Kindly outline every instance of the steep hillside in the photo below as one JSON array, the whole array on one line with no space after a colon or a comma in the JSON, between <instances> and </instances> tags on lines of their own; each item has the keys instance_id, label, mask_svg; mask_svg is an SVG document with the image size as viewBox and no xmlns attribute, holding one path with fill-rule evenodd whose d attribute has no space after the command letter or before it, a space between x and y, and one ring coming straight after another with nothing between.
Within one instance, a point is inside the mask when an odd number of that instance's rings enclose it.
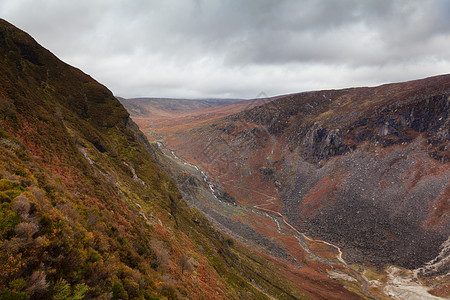
<instances>
[{"instance_id":1,"label":"steep hillside","mask_svg":"<svg viewBox=\"0 0 450 300\"><path fill-rule=\"evenodd\" d=\"M84 73L62 62L38 44L29 35L0 19L0 266L0 299L160 299L270 299L269 293L285 299L306 297L300 289L276 274L281 272L270 261L217 232L199 212L185 204L178 189L154 161L155 151L129 117L128 113L110 91ZM271 283L268 277L274 275L281 278Z\"/></svg>"},{"instance_id":2,"label":"steep hillside","mask_svg":"<svg viewBox=\"0 0 450 300\"><path fill-rule=\"evenodd\" d=\"M370 88L358 88L301 93L267 100L265 104L226 117L188 126L161 136L160 140L180 158L204 171L220 194L227 195L223 200L279 218L278 223L285 220L299 231L322 239L342 248L344 259L348 262L373 266L381 270L387 266L394 265L416 270L416 274L448 278L448 240L450 236L450 134L450 74L425 79ZM261 228L263 222L268 225L271 221L260 221L256 224L254 215L246 212L246 216L234 217L272 239L278 234ZM449 295L449 287L438 284L441 295ZM283 248L291 250L299 246L284 241Z\"/></svg>"}]
</instances>

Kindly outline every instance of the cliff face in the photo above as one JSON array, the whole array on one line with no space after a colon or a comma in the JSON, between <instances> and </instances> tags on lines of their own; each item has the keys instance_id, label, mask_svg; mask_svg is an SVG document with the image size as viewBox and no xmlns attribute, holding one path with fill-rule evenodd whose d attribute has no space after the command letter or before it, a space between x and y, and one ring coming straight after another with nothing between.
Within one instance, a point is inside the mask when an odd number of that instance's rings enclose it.
<instances>
[{"instance_id":1,"label":"cliff face","mask_svg":"<svg viewBox=\"0 0 450 300\"><path fill-rule=\"evenodd\" d=\"M303 157L317 163L321 160L328 160L332 157L350 152L363 142L368 141L373 145L387 146L411 142L420 133L425 133L427 141L430 146L429 154L444 163L449 161L449 152L448 145L449 135L448 131L449 125L449 74L426 79L396 84L389 84L374 88L359 88L305 93L283 97L266 105L242 112L228 119L233 120L243 119L249 122L264 126L270 134L287 138L291 147L298 146L303 152Z\"/></svg>"},{"instance_id":2,"label":"cliff face","mask_svg":"<svg viewBox=\"0 0 450 300\"><path fill-rule=\"evenodd\" d=\"M255 264L270 263L238 244L234 244L212 228L207 220L197 211L187 206L173 183L155 162L152 154L155 150L131 120L127 112L109 90L82 72L62 62L38 44L29 35L0 19L0 266L0 299L53 298L148 299L185 297L194 299L215 298L268 298L267 293L258 288L249 278L255 277ZM285 285L286 290L295 295L303 295L298 289Z\"/></svg>"},{"instance_id":3,"label":"cliff face","mask_svg":"<svg viewBox=\"0 0 450 300\"><path fill-rule=\"evenodd\" d=\"M358 88L301 93L266 100L265 104L165 138L167 145L182 157L200 166L223 186L238 204L262 207L284 215L301 230L342 246L347 259L356 262L367 262L379 265L390 263L410 268L419 267L438 255L442 245L450 235L449 213L450 183L449 159L450 155L449 117L450 109L450 74L425 79L370 88Z\"/></svg>"},{"instance_id":4,"label":"cliff face","mask_svg":"<svg viewBox=\"0 0 450 300\"><path fill-rule=\"evenodd\" d=\"M316 160L328 160L332 157L345 154L355 149L358 144L367 141L374 145L389 146L397 144L403 144L412 142L418 133L425 133L430 147L429 155L444 163L449 161L449 151L447 142L450 138L448 121L449 103L448 96L444 94L422 99L414 103L405 105L388 107L373 111L372 115L363 118L345 127L329 129L319 122L314 124L303 134L303 138L298 142L305 147L305 153Z\"/></svg>"}]
</instances>

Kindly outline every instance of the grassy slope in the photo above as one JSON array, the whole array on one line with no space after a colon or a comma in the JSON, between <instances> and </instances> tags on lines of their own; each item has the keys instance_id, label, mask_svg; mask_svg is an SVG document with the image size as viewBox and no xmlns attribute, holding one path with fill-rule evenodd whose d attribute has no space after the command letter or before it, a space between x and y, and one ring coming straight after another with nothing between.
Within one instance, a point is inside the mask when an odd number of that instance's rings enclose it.
<instances>
[{"instance_id":1,"label":"grassy slope","mask_svg":"<svg viewBox=\"0 0 450 300\"><path fill-rule=\"evenodd\" d=\"M0 214L0 263L3 267L0 272L0 299L47 298L63 299L98 298L129 299L186 298L240 298L259 299L268 298L265 291L250 282L250 277L258 280L255 270L268 262L238 245L234 245L214 230L198 212L186 206L175 186L156 164L145 141L123 107L107 89L79 70L65 64L35 42L31 37L4 21L0 20ZM289 298L288 294L281 293L281 298Z\"/></svg>"}]
</instances>

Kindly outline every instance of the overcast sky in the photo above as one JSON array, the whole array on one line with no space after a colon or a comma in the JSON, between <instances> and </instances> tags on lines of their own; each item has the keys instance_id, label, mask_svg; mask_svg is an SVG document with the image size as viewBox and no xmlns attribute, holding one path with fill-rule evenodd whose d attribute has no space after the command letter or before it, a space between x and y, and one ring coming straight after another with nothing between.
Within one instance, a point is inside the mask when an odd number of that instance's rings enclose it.
<instances>
[{"instance_id":1,"label":"overcast sky","mask_svg":"<svg viewBox=\"0 0 450 300\"><path fill-rule=\"evenodd\" d=\"M171 1L125 0L0 0L0 16L30 34L42 45L66 62L81 69L111 89L115 95L129 98L140 96L173 97L220 97L253 98L262 92L271 96L302 91L359 86L371 86L389 82L403 81L441 74L450 73L450 0L287 0L283 1L249 0L245 1L187 0Z\"/></svg>"}]
</instances>

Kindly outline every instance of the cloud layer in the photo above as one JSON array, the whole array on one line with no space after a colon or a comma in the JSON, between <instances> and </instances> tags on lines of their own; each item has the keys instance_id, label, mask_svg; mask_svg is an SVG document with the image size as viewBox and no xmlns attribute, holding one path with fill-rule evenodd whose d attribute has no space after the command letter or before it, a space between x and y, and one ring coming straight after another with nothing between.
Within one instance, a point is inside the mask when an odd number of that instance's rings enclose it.
<instances>
[{"instance_id":1,"label":"cloud layer","mask_svg":"<svg viewBox=\"0 0 450 300\"><path fill-rule=\"evenodd\" d=\"M303 0L260 1L204 0L155 1L141 0L84 0L70 1L48 0L3 0L0 4L0 16L31 34L39 42L65 61L80 68L107 86L117 95L126 97L147 96L170 97L226 97L251 98L262 92L273 95L312 90L372 85L420 78L450 72L450 0L366 0Z\"/></svg>"}]
</instances>

